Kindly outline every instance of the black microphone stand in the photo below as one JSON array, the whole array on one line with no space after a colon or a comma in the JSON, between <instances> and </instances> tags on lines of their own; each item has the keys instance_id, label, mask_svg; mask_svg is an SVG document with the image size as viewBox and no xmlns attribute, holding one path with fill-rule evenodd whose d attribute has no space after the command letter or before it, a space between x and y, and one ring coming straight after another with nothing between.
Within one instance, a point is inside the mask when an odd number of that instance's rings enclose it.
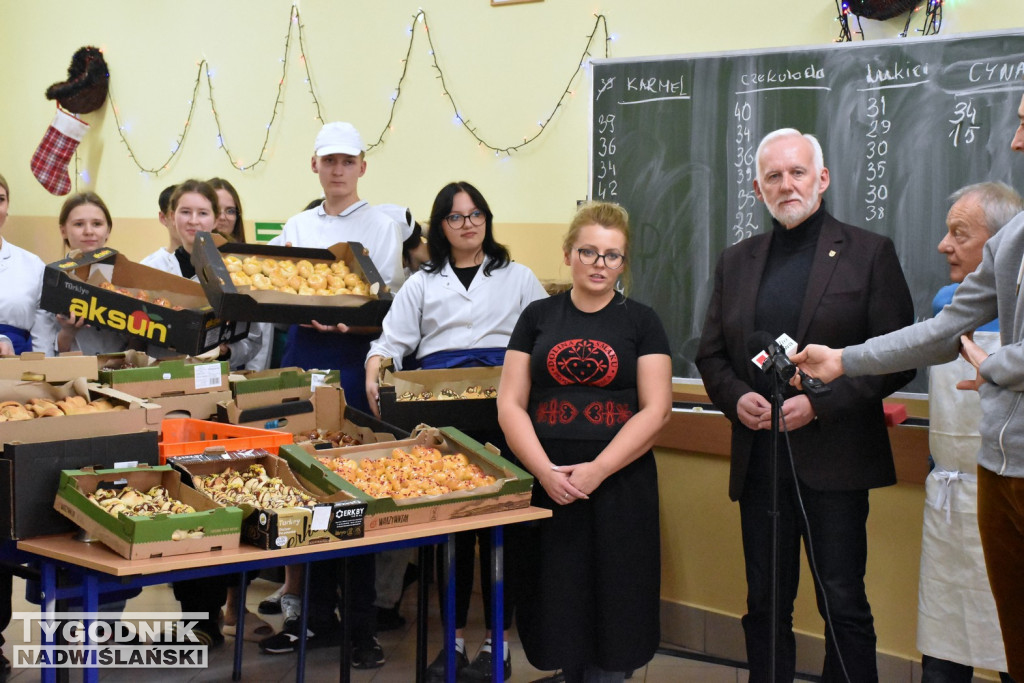
<instances>
[{"instance_id":1,"label":"black microphone stand","mask_svg":"<svg viewBox=\"0 0 1024 683\"><path fill-rule=\"evenodd\" d=\"M776 675L777 640L779 616L778 610L779 592L779 489L778 452L780 429L780 417L784 401L782 380L779 369L772 362L771 374L771 405L770 448L769 455L771 487L769 516L771 521L770 594L770 613L769 660L770 682L775 683Z\"/></svg>"}]
</instances>

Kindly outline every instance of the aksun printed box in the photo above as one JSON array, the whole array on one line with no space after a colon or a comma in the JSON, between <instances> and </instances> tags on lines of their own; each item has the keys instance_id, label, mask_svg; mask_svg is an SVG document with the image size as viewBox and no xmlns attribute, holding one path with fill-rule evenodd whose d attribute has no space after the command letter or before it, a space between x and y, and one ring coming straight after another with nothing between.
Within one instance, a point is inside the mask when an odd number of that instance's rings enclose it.
<instances>
[{"instance_id":1,"label":"aksun printed box","mask_svg":"<svg viewBox=\"0 0 1024 683\"><path fill-rule=\"evenodd\" d=\"M339 243L325 249L274 246L262 244L228 243L208 233L199 233L196 237L192 260L209 301L220 316L237 320L305 324L313 320L329 325L339 323L363 327L380 327L394 297L381 277L362 244L357 242ZM305 259L312 264L343 261L353 273L360 274L370 286L370 295L343 294L326 296L292 294L271 290L260 290L247 285L237 286L232 280L224 259L229 254L241 259L252 256L268 259L297 261Z\"/></svg>"},{"instance_id":2,"label":"aksun printed box","mask_svg":"<svg viewBox=\"0 0 1024 683\"><path fill-rule=\"evenodd\" d=\"M224 343L235 341L248 335L248 324L223 320L216 315L206 299L201 285L190 280L133 262L114 250L104 248L88 254L69 258L47 265L45 270L40 305L43 309L56 313L73 313L91 325L111 329L158 346L173 348L182 353L198 354ZM140 295L150 300L140 300Z\"/></svg>"},{"instance_id":3,"label":"aksun printed box","mask_svg":"<svg viewBox=\"0 0 1024 683\"><path fill-rule=\"evenodd\" d=\"M328 493L296 476L285 461L263 450L224 451L211 449L204 454L171 458L167 462L180 471L185 479L195 485L195 476L225 473L228 468L241 473L255 463L263 466L268 476L280 479L283 484L296 488L320 501L312 507L292 507L276 509L267 509L248 504L238 505L243 510L242 537L246 542L264 549L276 549L316 544L363 537L366 501L359 497L343 491Z\"/></svg>"},{"instance_id":4,"label":"aksun printed box","mask_svg":"<svg viewBox=\"0 0 1024 683\"><path fill-rule=\"evenodd\" d=\"M91 471L67 470L62 472L54 508L123 557L130 560L236 548L239 544L243 511L236 507L221 507L182 483L179 474L169 466L149 468L135 468ZM170 497L192 506L197 512L176 514L160 513L150 516L132 516L121 514L115 517L87 498L99 488L115 488L124 484L144 492L159 484L168 490Z\"/></svg>"},{"instance_id":5,"label":"aksun printed box","mask_svg":"<svg viewBox=\"0 0 1024 683\"><path fill-rule=\"evenodd\" d=\"M308 444L282 445L278 454L300 475L318 488L327 491L346 491L355 496L370 498L366 514L366 530L372 530L489 513L527 507L530 503L533 479L530 474L501 457L492 446L483 446L457 429L446 427L439 430L425 429L416 438L388 443L318 451ZM407 450L417 445L435 447L445 455L460 453L498 480L490 486L440 495L401 499L370 497L344 478L321 463L318 457L340 457L358 461L364 458L377 459L391 456L392 450L398 448Z\"/></svg>"}]
</instances>

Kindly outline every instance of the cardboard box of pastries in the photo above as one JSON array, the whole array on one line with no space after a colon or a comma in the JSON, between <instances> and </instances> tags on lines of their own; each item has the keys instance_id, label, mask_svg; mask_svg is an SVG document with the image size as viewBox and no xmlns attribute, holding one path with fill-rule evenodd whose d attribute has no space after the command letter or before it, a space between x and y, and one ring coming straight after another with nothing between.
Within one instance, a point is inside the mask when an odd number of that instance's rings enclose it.
<instances>
[{"instance_id":1,"label":"cardboard box of pastries","mask_svg":"<svg viewBox=\"0 0 1024 683\"><path fill-rule=\"evenodd\" d=\"M52 383L61 383L80 378L95 381L98 377L98 368L95 356L86 356L77 351L49 358L42 352L24 352L20 356L0 357L0 379L28 381L42 381Z\"/></svg>"},{"instance_id":2,"label":"cardboard box of pastries","mask_svg":"<svg viewBox=\"0 0 1024 683\"><path fill-rule=\"evenodd\" d=\"M12 380L0 380L0 451L11 443L36 443L58 440L118 434L140 431L158 431L160 410L158 406L117 390L105 388L80 378L62 385L54 385L43 382L20 382Z\"/></svg>"},{"instance_id":3,"label":"cardboard box of pastries","mask_svg":"<svg viewBox=\"0 0 1024 683\"><path fill-rule=\"evenodd\" d=\"M108 354L97 357L100 368L98 377L100 382L111 387L142 398L153 398L215 392L228 390L229 364L225 361L206 361L194 358L186 358L157 360L140 351L131 350L115 354Z\"/></svg>"},{"instance_id":4,"label":"cardboard box of pastries","mask_svg":"<svg viewBox=\"0 0 1024 683\"><path fill-rule=\"evenodd\" d=\"M248 333L248 323L225 320L217 316L207 300L201 285L193 281L133 262L112 249L104 248L88 254L69 257L48 265L45 270L40 305L43 309L56 313L73 313L91 325L116 330L134 338L162 347L172 348L184 354L196 355L225 343L244 338Z\"/></svg>"},{"instance_id":5,"label":"cardboard box of pastries","mask_svg":"<svg viewBox=\"0 0 1024 683\"><path fill-rule=\"evenodd\" d=\"M314 320L324 324L342 323L360 327L380 327L394 297L359 242L338 243L327 249L315 249L225 242L222 237L200 232L196 237L196 244L192 257L200 281L210 302L219 315L236 320L304 324Z\"/></svg>"},{"instance_id":6,"label":"cardboard box of pastries","mask_svg":"<svg viewBox=\"0 0 1024 683\"><path fill-rule=\"evenodd\" d=\"M459 368L428 370L406 370L394 372L391 360L386 358L381 364L379 380L379 406L382 420L411 432L419 423L452 425L467 432L495 432L499 430L496 399L502 367Z\"/></svg>"},{"instance_id":7,"label":"cardboard box of pastries","mask_svg":"<svg viewBox=\"0 0 1024 683\"><path fill-rule=\"evenodd\" d=\"M131 560L237 548L240 541L240 531L243 513L240 508L220 506L182 483L179 473L166 466L100 470L68 470L61 473L59 486L53 507L88 533L122 556Z\"/></svg>"},{"instance_id":8,"label":"cardboard box of pastries","mask_svg":"<svg viewBox=\"0 0 1024 683\"><path fill-rule=\"evenodd\" d=\"M7 443L0 458L0 538L24 539L75 530L75 525L55 510L52 504L59 486L61 470L89 468L124 468L143 464L156 465L158 460L158 434L155 430L79 438L59 438L55 440L36 443Z\"/></svg>"},{"instance_id":9,"label":"cardboard box of pastries","mask_svg":"<svg viewBox=\"0 0 1024 683\"><path fill-rule=\"evenodd\" d=\"M242 540L264 549L277 549L359 538L363 537L366 502L363 498L345 491L326 492L292 471L286 461L262 449L230 451L221 448L209 450L202 454L169 458L168 463L181 472L184 480L203 495L220 504L233 504L243 509ZM286 498L289 504L283 507L277 507L280 498Z\"/></svg>"},{"instance_id":10,"label":"cardboard box of pastries","mask_svg":"<svg viewBox=\"0 0 1024 683\"><path fill-rule=\"evenodd\" d=\"M529 473L501 457L493 446L480 444L457 429L448 427L439 429L423 428L415 438L383 444L324 450L318 450L308 444L282 445L278 456L288 461L293 470L316 486L326 491L338 490L369 498L365 528L371 530L489 513L525 507L530 503L533 479ZM371 474L376 474L377 482L389 481L392 487L399 485L399 493L381 489L368 492L356 485L373 488L369 483ZM471 483L446 493L433 488L441 479ZM419 474L425 474L433 481L419 481ZM362 483L355 467L363 471ZM418 471L415 484L410 473Z\"/></svg>"}]
</instances>

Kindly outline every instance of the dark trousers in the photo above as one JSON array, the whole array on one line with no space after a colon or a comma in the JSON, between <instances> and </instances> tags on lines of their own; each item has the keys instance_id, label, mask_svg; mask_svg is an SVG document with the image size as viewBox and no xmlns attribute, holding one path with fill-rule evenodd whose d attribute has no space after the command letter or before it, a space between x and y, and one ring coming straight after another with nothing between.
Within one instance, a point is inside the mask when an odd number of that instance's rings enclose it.
<instances>
[{"instance_id":1,"label":"dark trousers","mask_svg":"<svg viewBox=\"0 0 1024 683\"><path fill-rule=\"evenodd\" d=\"M340 599L348 602L351 628L351 639L354 644L365 644L376 635L375 555L365 554L348 558L349 596L341 593L341 559L310 563L310 584L308 626L315 634L320 629L330 630L338 628L338 618L335 611L341 607Z\"/></svg>"},{"instance_id":2,"label":"dark trousers","mask_svg":"<svg viewBox=\"0 0 1024 683\"><path fill-rule=\"evenodd\" d=\"M872 617L864 586L867 548L866 523L869 508L867 491L814 491L801 484L800 491L809 524L804 523L786 457L781 453L779 468L783 473L779 487L779 556L778 628L776 642L776 682L792 681L795 674L795 641L792 629L793 604L797 593L800 569L800 543L802 539L821 583L815 586L818 609L825 621L826 655L822 676L825 683L840 682L860 683L878 680L875 649L876 641ZM740 501L742 534L748 590L747 613L743 618L751 683L770 680L771 529L770 508L771 485L767 453L754 453Z\"/></svg>"},{"instance_id":3,"label":"dark trousers","mask_svg":"<svg viewBox=\"0 0 1024 683\"><path fill-rule=\"evenodd\" d=\"M998 613L1009 673L1015 680L1024 681L1024 589L1022 578L1024 574L1024 478L1001 476L984 468L978 467L978 523L989 580Z\"/></svg>"},{"instance_id":4,"label":"dark trousers","mask_svg":"<svg viewBox=\"0 0 1024 683\"><path fill-rule=\"evenodd\" d=\"M5 567L0 566L0 647L5 643L3 632L8 626L12 617L12 606L11 602L12 588L12 574L10 570Z\"/></svg>"},{"instance_id":5,"label":"dark trousers","mask_svg":"<svg viewBox=\"0 0 1024 683\"><path fill-rule=\"evenodd\" d=\"M974 676L974 667L950 661L938 659L927 655L922 655L922 672L921 683L972 683ZM1006 673L1000 673L1000 682L1005 683L1013 683L1012 678Z\"/></svg>"}]
</instances>

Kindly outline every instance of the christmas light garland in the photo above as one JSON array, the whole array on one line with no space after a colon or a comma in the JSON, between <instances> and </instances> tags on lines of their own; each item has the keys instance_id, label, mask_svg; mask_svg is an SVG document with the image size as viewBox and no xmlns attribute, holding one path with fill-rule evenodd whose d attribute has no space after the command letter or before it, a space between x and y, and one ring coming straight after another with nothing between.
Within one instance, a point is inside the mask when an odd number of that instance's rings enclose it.
<instances>
[{"instance_id":1,"label":"christmas light garland","mask_svg":"<svg viewBox=\"0 0 1024 683\"><path fill-rule=\"evenodd\" d=\"M323 123L324 119L314 85L305 51L304 29L297 4L289 9L289 24L285 39L282 68L270 120L266 125L264 140L256 160L250 163L243 163L232 155L228 147L215 103L212 69L205 57L197 63L197 72L187 117L168 158L159 166L147 167L139 159L127 138L128 126L122 121L120 108L116 104L112 86L108 97L113 111L119 137L126 148L128 156L143 174L157 175L166 170L181 151L195 114L198 93L205 73L209 99L217 131L218 146L223 150L234 169L243 172L252 169L265 162L272 127L277 118L283 90L287 76L293 29L298 29L300 60L303 64L310 95L316 110L316 119ZM605 39L604 56L608 56L608 44L612 38L609 34L605 15L597 15L593 30L589 35L582 54L564 90L545 120L538 122L539 129L531 136L525 136L522 143L504 146L493 145L479 135L468 119L461 115L453 95L449 92L429 30L426 12L420 8L414 15L402 71L392 97L387 121L376 141L368 145L368 151L383 144L385 135L392 127L415 40L415 23L422 23L429 43L432 65L441 81L443 94L451 105L459 122L476 141L478 145L494 151L496 156L503 153L509 155L536 140L544 131L566 99L573 94L572 83L584 67L599 29L603 27Z\"/></svg>"}]
</instances>

